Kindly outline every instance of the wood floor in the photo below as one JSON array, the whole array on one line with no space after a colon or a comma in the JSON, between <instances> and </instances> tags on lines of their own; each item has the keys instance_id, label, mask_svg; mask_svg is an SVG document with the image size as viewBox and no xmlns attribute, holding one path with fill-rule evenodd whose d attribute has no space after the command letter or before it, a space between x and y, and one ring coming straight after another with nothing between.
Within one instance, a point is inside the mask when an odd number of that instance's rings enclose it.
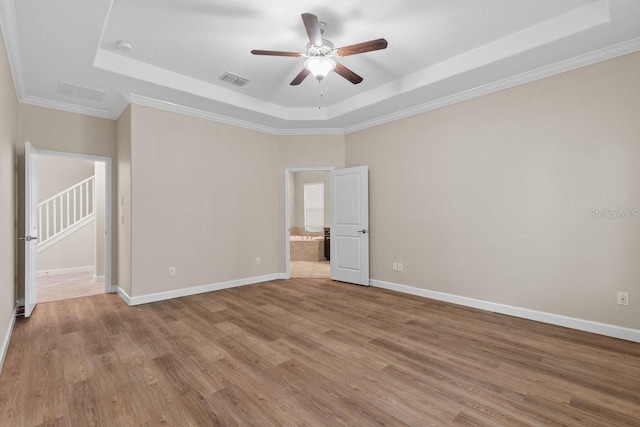
<instances>
[{"instance_id":1,"label":"wood floor","mask_svg":"<svg viewBox=\"0 0 640 427\"><path fill-rule=\"evenodd\" d=\"M42 276L37 278L37 302L41 303L101 294L105 292L105 285L103 281L101 282L95 280L93 272L76 272L72 273Z\"/></svg>"},{"instance_id":2,"label":"wood floor","mask_svg":"<svg viewBox=\"0 0 640 427\"><path fill-rule=\"evenodd\" d=\"M352 426L503 425L640 426L640 344L623 341L378 289L350 285L319 279L296 279L243 287L128 308L116 295L101 295L38 305L31 319L18 319L0 380L0 425L127 426L148 425L207 426Z\"/></svg>"}]
</instances>

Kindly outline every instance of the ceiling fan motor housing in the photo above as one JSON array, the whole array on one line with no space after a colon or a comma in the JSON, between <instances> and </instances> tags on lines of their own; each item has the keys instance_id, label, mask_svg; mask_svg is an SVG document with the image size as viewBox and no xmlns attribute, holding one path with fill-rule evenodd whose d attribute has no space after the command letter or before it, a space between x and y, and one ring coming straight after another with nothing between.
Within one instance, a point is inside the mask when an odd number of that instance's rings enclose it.
<instances>
[{"instance_id":1,"label":"ceiling fan motor housing","mask_svg":"<svg viewBox=\"0 0 640 427\"><path fill-rule=\"evenodd\" d=\"M310 57L324 56L328 57L337 56L335 50L334 45L330 40L322 39L323 45L318 47L314 46L310 43L307 44L307 56Z\"/></svg>"},{"instance_id":2,"label":"ceiling fan motor housing","mask_svg":"<svg viewBox=\"0 0 640 427\"><path fill-rule=\"evenodd\" d=\"M267 50L252 50L251 53L255 55L281 56L288 57L301 57L306 58L302 71L291 81L290 85L297 86L311 73L320 82L329 72L334 71L339 75L354 84L362 83L363 78L343 65L336 62L334 58L339 58L387 48L387 41L383 38L350 45L335 49L334 44L328 40L321 37L327 26L325 22L319 21L316 15L307 12L301 15L309 40L306 46L306 53L302 53Z\"/></svg>"}]
</instances>

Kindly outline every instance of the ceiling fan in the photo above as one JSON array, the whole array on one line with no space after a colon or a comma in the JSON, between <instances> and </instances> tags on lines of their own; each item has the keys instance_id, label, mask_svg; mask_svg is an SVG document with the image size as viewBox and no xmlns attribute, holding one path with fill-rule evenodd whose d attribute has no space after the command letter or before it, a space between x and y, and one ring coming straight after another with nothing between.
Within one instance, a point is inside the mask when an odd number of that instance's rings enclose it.
<instances>
[{"instance_id":1,"label":"ceiling fan","mask_svg":"<svg viewBox=\"0 0 640 427\"><path fill-rule=\"evenodd\" d=\"M294 57L302 57L307 58L302 71L291 81L290 85L299 85L310 73L320 82L332 70L352 83L357 84L363 81L362 77L346 67L336 62L333 58L338 58L387 48L387 41L383 38L355 44L335 49L333 43L321 37L327 25L323 22L319 22L316 15L309 13L305 13L301 15L310 41L307 45L306 53L289 52L266 50L252 50L251 54L260 55Z\"/></svg>"}]
</instances>

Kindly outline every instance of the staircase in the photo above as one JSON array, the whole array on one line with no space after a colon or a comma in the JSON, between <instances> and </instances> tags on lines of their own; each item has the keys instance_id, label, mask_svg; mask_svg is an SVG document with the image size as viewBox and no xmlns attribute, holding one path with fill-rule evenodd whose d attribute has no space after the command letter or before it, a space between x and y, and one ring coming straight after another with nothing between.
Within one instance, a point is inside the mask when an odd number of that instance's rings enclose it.
<instances>
[{"instance_id":1,"label":"staircase","mask_svg":"<svg viewBox=\"0 0 640 427\"><path fill-rule=\"evenodd\" d=\"M41 252L94 220L95 216L95 176L91 176L42 202L37 205L39 238L36 251Z\"/></svg>"}]
</instances>

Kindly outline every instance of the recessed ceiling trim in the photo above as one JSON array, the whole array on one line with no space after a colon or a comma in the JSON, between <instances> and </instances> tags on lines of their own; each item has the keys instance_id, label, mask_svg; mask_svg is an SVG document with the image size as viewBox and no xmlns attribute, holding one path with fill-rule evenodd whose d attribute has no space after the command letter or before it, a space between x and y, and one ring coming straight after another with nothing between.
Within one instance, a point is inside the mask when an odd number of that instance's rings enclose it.
<instances>
[{"instance_id":1,"label":"recessed ceiling trim","mask_svg":"<svg viewBox=\"0 0 640 427\"><path fill-rule=\"evenodd\" d=\"M608 0L599 0L594 3L581 7L538 24L446 60L370 91L362 93L351 98L329 107L329 120L363 107L383 101L394 96L400 95L437 82L453 76L461 74L515 55L603 24L609 22L608 5Z\"/></svg>"},{"instance_id":2,"label":"recessed ceiling trim","mask_svg":"<svg viewBox=\"0 0 640 427\"><path fill-rule=\"evenodd\" d=\"M309 120L322 121L328 118L326 108L287 108L271 103L219 86L142 62L99 48L93 61L93 66L100 69L140 80L149 82L208 99L221 102L244 109L269 115L284 120Z\"/></svg>"},{"instance_id":3,"label":"recessed ceiling trim","mask_svg":"<svg viewBox=\"0 0 640 427\"><path fill-rule=\"evenodd\" d=\"M326 129L328 128L312 129L281 129L260 125L250 122L212 113L197 109L155 99L135 94L128 94L124 97L132 104L140 105L175 113L203 119L269 134L274 135L344 135L344 130L340 128Z\"/></svg>"},{"instance_id":4,"label":"recessed ceiling trim","mask_svg":"<svg viewBox=\"0 0 640 427\"><path fill-rule=\"evenodd\" d=\"M276 135L333 134L349 133L424 112L545 77L579 67L640 50L640 39L633 39L626 42L559 63L549 67L544 67L509 78L463 92L437 99L422 99L429 102L389 114L390 109L377 109L375 105L377 93L371 91L364 94L361 104L369 108L365 109L356 105L354 111L348 104L333 104L329 109L325 108L321 110L311 107L293 112L285 108L281 118L271 120L268 116L270 110L263 108L254 110L262 114L257 125L238 118L242 116L229 111L235 118L191 108L189 113L195 115L194 111L199 111L198 117L247 128L259 128L264 132ZM113 111L108 111L45 99L42 90L29 87L29 74L33 69L24 69L29 63L28 51L21 52L18 37L18 28L16 2L12 0L0 0L0 28L3 34L11 71L18 100L24 103L115 120L130 103L123 97L113 98L114 104L108 107ZM605 27L610 34L616 31L637 35L636 31L631 31L626 20L622 21L619 4L605 0L596 0L569 12L523 30L525 32L537 26L555 20L559 21L553 30L566 31L561 24L562 19L578 32L591 29L583 38L590 38L594 35L600 35ZM322 126L326 120L334 120L333 124L340 123L346 125L344 129L294 129L310 125ZM102 46L102 40L111 14L112 0L108 0L109 7L99 43L91 46ZM191 95L202 97L202 93L182 92L186 95L175 97L182 103L188 104ZM411 90L404 90L406 86L415 82L398 81L394 84L410 96ZM136 84L130 80L123 91L136 91ZM228 97L224 96L209 104L224 103L229 104ZM567 17L583 15L582 23ZM148 82L147 75L140 77L132 77L142 82ZM436 72L431 67L421 70L427 74ZM161 92L154 89L153 96L162 97ZM601 20L603 25L596 29L592 26ZM344 111L351 113L341 121ZM227 89L231 94L244 95L232 90ZM207 108L207 103L199 102L200 106ZM31 89L35 91L30 95L25 93ZM239 103L238 107L246 109L245 105ZM522 37L521 42L526 42L528 38ZM187 112L178 108L181 115ZM120 75L117 70L107 70ZM592 22L591 28L584 23ZM100 8L100 17L105 16ZM126 59L133 59L122 55L118 55ZM398 95L397 91L390 96ZM581 31L579 25L584 25Z\"/></svg>"},{"instance_id":5,"label":"recessed ceiling trim","mask_svg":"<svg viewBox=\"0 0 640 427\"><path fill-rule=\"evenodd\" d=\"M94 108L61 102L30 95L27 95L18 100L20 103L31 105L59 110L102 118L115 120L117 117L110 111Z\"/></svg>"},{"instance_id":6,"label":"recessed ceiling trim","mask_svg":"<svg viewBox=\"0 0 640 427\"><path fill-rule=\"evenodd\" d=\"M28 95L18 100L22 103L114 120L119 117L129 104L136 104L240 127L274 135L339 135L348 134L444 107L506 89L607 60L624 55L640 51L640 37L619 44L582 55L545 67L502 80L461 93L456 94L396 112L365 121L344 128L306 128L302 129L290 128L277 128L259 125L225 116L211 113L201 110L133 94L124 94L120 99L116 108L112 112L59 102Z\"/></svg>"},{"instance_id":7,"label":"recessed ceiling trim","mask_svg":"<svg viewBox=\"0 0 640 427\"><path fill-rule=\"evenodd\" d=\"M259 131L275 135L339 135L352 133L395 121L469 100L562 73L624 55L640 51L640 37L619 44L582 55L525 73L498 81L479 87L386 115L343 128L295 129L281 129L263 126L256 127L255 123L241 121L224 116L210 113L204 111L156 100L132 94L126 97L130 102L178 113Z\"/></svg>"},{"instance_id":8,"label":"recessed ceiling trim","mask_svg":"<svg viewBox=\"0 0 640 427\"><path fill-rule=\"evenodd\" d=\"M441 62L400 79L359 94L343 101L320 109L311 107L303 108L288 108L235 91L100 48L96 52L93 63L94 67L183 92L287 121L322 121L331 120L392 98L496 62L601 25L610 21L608 0L598 0L547 20Z\"/></svg>"},{"instance_id":9,"label":"recessed ceiling trim","mask_svg":"<svg viewBox=\"0 0 640 427\"><path fill-rule=\"evenodd\" d=\"M640 37L622 43L582 55L544 67L504 79L463 92L459 93L376 118L362 122L352 126L344 127L344 133L348 134L430 111L475 98L552 76L635 52L640 51Z\"/></svg>"}]
</instances>

